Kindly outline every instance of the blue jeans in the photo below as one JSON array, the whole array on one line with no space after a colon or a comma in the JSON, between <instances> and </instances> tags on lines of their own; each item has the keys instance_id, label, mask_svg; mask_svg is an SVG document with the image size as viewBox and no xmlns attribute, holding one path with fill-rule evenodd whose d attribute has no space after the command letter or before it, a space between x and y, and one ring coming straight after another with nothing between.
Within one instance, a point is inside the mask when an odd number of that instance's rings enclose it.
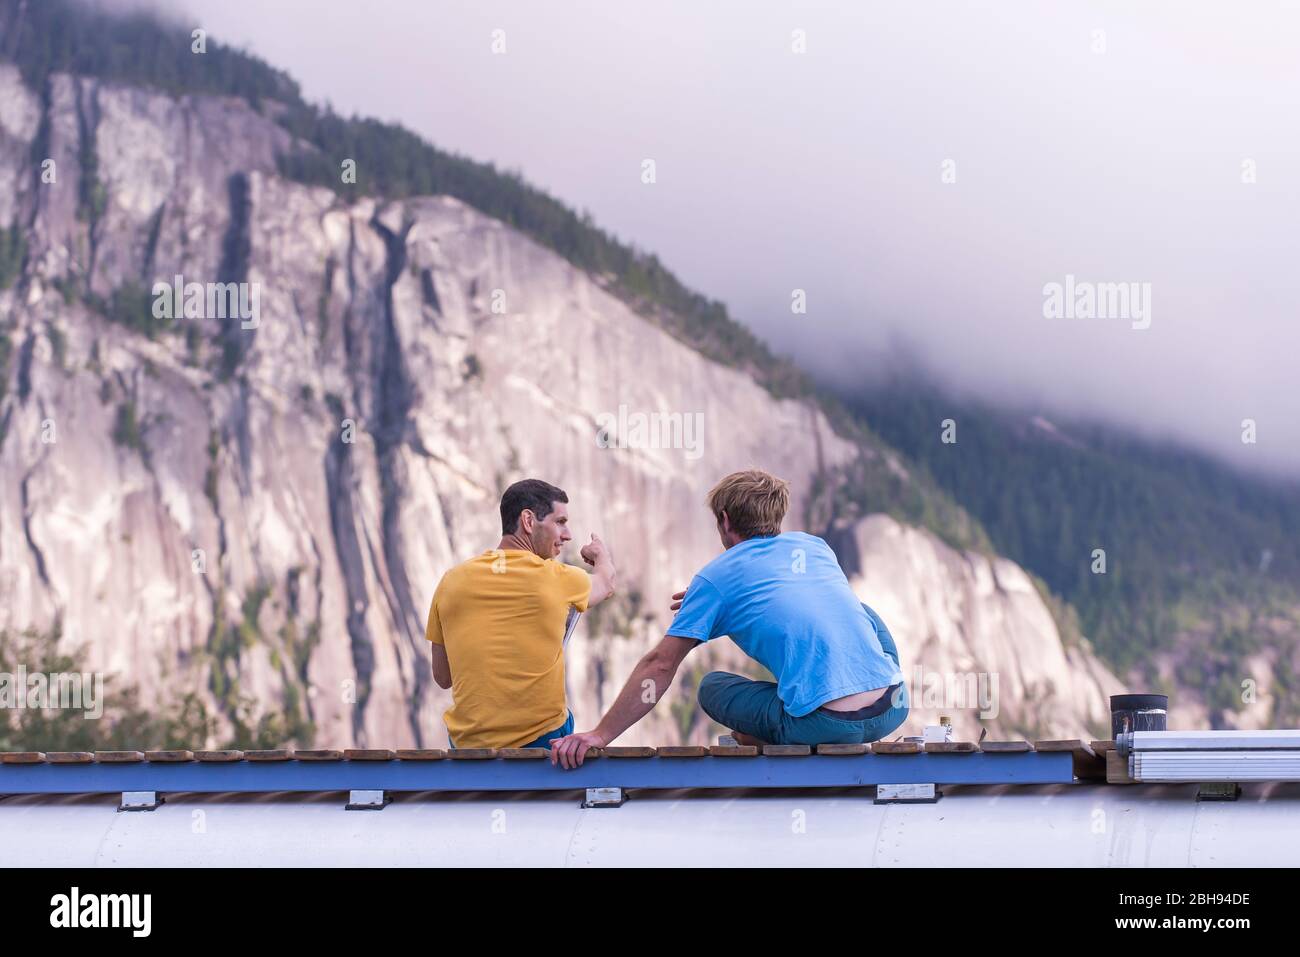
<instances>
[{"instance_id":1,"label":"blue jeans","mask_svg":"<svg viewBox=\"0 0 1300 957\"><path fill-rule=\"evenodd\" d=\"M749 735L769 744L794 744L865 743L880 740L901 726L909 714L910 704L906 683L901 684L880 702L881 713L858 720L846 720L817 709L803 717L795 717L786 712L774 682L754 680L723 672L711 672L702 680L698 692L699 704L706 714L729 729ZM864 604L864 608L875 625L882 648L896 665L900 664L896 643L884 623L874 611Z\"/></svg>"},{"instance_id":2,"label":"blue jeans","mask_svg":"<svg viewBox=\"0 0 1300 957\"><path fill-rule=\"evenodd\" d=\"M559 727L542 735L532 742L522 746L526 748L547 748L552 741L573 733L574 729L574 718L571 711L568 711L566 721ZM455 746L449 737L449 748L454 750Z\"/></svg>"}]
</instances>

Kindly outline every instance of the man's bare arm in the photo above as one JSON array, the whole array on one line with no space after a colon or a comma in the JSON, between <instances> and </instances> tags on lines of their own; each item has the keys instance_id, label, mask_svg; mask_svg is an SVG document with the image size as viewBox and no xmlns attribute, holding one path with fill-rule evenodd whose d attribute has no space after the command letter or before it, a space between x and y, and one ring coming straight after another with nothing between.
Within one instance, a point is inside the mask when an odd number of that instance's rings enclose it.
<instances>
[{"instance_id":1,"label":"man's bare arm","mask_svg":"<svg viewBox=\"0 0 1300 957\"><path fill-rule=\"evenodd\" d=\"M449 663L444 646L430 641L431 649L432 671L436 684L446 690L452 686L452 678Z\"/></svg>"},{"instance_id":2,"label":"man's bare arm","mask_svg":"<svg viewBox=\"0 0 1300 957\"><path fill-rule=\"evenodd\" d=\"M597 536L593 533L589 544L582 548L581 555L586 562L592 566L591 581L591 589L587 604L589 608L603 602L615 593L617 581L617 573L609 547Z\"/></svg>"},{"instance_id":3,"label":"man's bare arm","mask_svg":"<svg viewBox=\"0 0 1300 957\"><path fill-rule=\"evenodd\" d=\"M568 736L551 743L551 761L568 768L580 766L589 748L606 746L653 709L669 688L683 659L700 642L696 640L668 635L640 660L613 704L593 731Z\"/></svg>"}]
</instances>

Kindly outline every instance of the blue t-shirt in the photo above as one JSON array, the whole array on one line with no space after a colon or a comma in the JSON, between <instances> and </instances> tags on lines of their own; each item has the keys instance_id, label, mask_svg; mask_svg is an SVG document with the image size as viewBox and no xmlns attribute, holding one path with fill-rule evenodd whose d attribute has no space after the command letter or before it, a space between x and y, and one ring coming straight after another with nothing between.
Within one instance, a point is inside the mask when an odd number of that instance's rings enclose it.
<instances>
[{"instance_id":1,"label":"blue t-shirt","mask_svg":"<svg viewBox=\"0 0 1300 957\"><path fill-rule=\"evenodd\" d=\"M874 626L849 584L832 550L821 538L800 532L788 532L773 536L748 539L723 552L694 577L667 634L704 641L727 635L747 654L765 666L777 679L778 694L788 714L800 718L829 701L852 694L891 686L904 680L898 666L882 649Z\"/></svg>"}]
</instances>

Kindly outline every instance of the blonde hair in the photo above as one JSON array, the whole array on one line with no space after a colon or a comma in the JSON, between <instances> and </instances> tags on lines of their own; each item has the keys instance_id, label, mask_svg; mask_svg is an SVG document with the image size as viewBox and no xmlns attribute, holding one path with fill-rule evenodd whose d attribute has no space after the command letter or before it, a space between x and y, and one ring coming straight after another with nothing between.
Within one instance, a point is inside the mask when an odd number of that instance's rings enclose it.
<instances>
[{"instance_id":1,"label":"blonde hair","mask_svg":"<svg viewBox=\"0 0 1300 957\"><path fill-rule=\"evenodd\" d=\"M721 526L722 512L726 511L732 530L743 538L772 536L780 533L782 521L789 507L790 496L788 482L761 470L751 469L733 473L720 480L708 493L707 504Z\"/></svg>"}]
</instances>

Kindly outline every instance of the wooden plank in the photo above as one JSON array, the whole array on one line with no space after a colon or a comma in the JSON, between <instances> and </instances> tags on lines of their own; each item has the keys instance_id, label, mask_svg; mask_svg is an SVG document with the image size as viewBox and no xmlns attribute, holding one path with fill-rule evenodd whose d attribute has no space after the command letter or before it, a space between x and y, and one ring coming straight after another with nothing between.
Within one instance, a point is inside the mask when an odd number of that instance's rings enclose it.
<instances>
[{"instance_id":1,"label":"wooden plank","mask_svg":"<svg viewBox=\"0 0 1300 957\"><path fill-rule=\"evenodd\" d=\"M293 759L301 761L338 761L343 759L343 752L340 750L323 749L311 749L307 750L294 750L292 753Z\"/></svg>"},{"instance_id":2,"label":"wooden plank","mask_svg":"<svg viewBox=\"0 0 1300 957\"><path fill-rule=\"evenodd\" d=\"M872 745L865 743L831 743L816 745L816 753L820 755L851 756L863 755L869 753Z\"/></svg>"},{"instance_id":3,"label":"wooden plank","mask_svg":"<svg viewBox=\"0 0 1300 957\"><path fill-rule=\"evenodd\" d=\"M926 753L976 753L981 749L973 742L950 741L946 742L928 742L923 745Z\"/></svg>"},{"instance_id":4,"label":"wooden plank","mask_svg":"<svg viewBox=\"0 0 1300 957\"><path fill-rule=\"evenodd\" d=\"M764 756L806 756L811 754L811 747L807 745L764 745L762 751Z\"/></svg>"},{"instance_id":5,"label":"wooden plank","mask_svg":"<svg viewBox=\"0 0 1300 957\"><path fill-rule=\"evenodd\" d=\"M446 756L446 751L439 749L396 749L396 756L398 760L420 761L443 760Z\"/></svg>"},{"instance_id":6,"label":"wooden plank","mask_svg":"<svg viewBox=\"0 0 1300 957\"><path fill-rule=\"evenodd\" d=\"M549 759L549 750L544 748L504 748L498 750L498 755L502 758L510 760L530 760Z\"/></svg>"},{"instance_id":7,"label":"wooden plank","mask_svg":"<svg viewBox=\"0 0 1300 957\"><path fill-rule=\"evenodd\" d=\"M662 746L657 749L658 757L681 758L690 758L703 757L709 754L708 746Z\"/></svg>"},{"instance_id":8,"label":"wooden plank","mask_svg":"<svg viewBox=\"0 0 1300 957\"><path fill-rule=\"evenodd\" d=\"M159 750L155 751L145 751L145 761L154 762L170 763L177 762L188 762L194 760L194 754L188 750Z\"/></svg>"},{"instance_id":9,"label":"wooden plank","mask_svg":"<svg viewBox=\"0 0 1300 957\"><path fill-rule=\"evenodd\" d=\"M602 756L612 758L642 758L653 757L656 753L656 749L652 747L608 747L601 749Z\"/></svg>"},{"instance_id":10,"label":"wooden plank","mask_svg":"<svg viewBox=\"0 0 1300 957\"><path fill-rule=\"evenodd\" d=\"M47 763L92 763L95 755L91 752L49 752L45 754Z\"/></svg>"},{"instance_id":11,"label":"wooden plank","mask_svg":"<svg viewBox=\"0 0 1300 957\"><path fill-rule=\"evenodd\" d=\"M236 762L244 759L244 752L237 750L206 750L194 752L196 760L200 762L211 763Z\"/></svg>"},{"instance_id":12,"label":"wooden plank","mask_svg":"<svg viewBox=\"0 0 1300 957\"><path fill-rule=\"evenodd\" d=\"M1126 757L1120 755L1116 749L1110 749L1104 752L1106 765L1106 781L1110 784L1128 785L1141 783L1128 776L1128 762Z\"/></svg>"},{"instance_id":13,"label":"wooden plank","mask_svg":"<svg viewBox=\"0 0 1300 957\"><path fill-rule=\"evenodd\" d=\"M1112 740L1095 740L1090 742L1092 750L1097 753L1101 754L1108 751L1115 750L1116 746L1116 742Z\"/></svg>"},{"instance_id":14,"label":"wooden plank","mask_svg":"<svg viewBox=\"0 0 1300 957\"><path fill-rule=\"evenodd\" d=\"M44 763L46 759L44 752L30 751L16 751L14 752L0 752L0 763L9 764L31 764Z\"/></svg>"},{"instance_id":15,"label":"wooden plank","mask_svg":"<svg viewBox=\"0 0 1300 957\"><path fill-rule=\"evenodd\" d=\"M133 763L142 762L144 759L143 753L138 751L94 751L96 761L102 763Z\"/></svg>"},{"instance_id":16,"label":"wooden plank","mask_svg":"<svg viewBox=\"0 0 1300 957\"><path fill-rule=\"evenodd\" d=\"M482 760L495 759L498 753L497 749L485 748L477 749L452 749L447 752L447 757L454 760Z\"/></svg>"},{"instance_id":17,"label":"wooden plank","mask_svg":"<svg viewBox=\"0 0 1300 957\"><path fill-rule=\"evenodd\" d=\"M1057 752L1064 751L1077 752L1095 756L1089 744L1079 739L1062 739L1060 740L1041 740L1034 743L1036 750L1042 752Z\"/></svg>"},{"instance_id":18,"label":"wooden plank","mask_svg":"<svg viewBox=\"0 0 1300 957\"><path fill-rule=\"evenodd\" d=\"M747 745L723 746L721 745L709 746L709 754L713 756L726 757L746 757L757 756L758 752L757 746Z\"/></svg>"},{"instance_id":19,"label":"wooden plank","mask_svg":"<svg viewBox=\"0 0 1300 957\"><path fill-rule=\"evenodd\" d=\"M268 750L260 750L244 751L244 760L258 762L286 761L290 759L290 751L285 749L272 749Z\"/></svg>"},{"instance_id":20,"label":"wooden plank","mask_svg":"<svg viewBox=\"0 0 1300 957\"><path fill-rule=\"evenodd\" d=\"M385 761L394 760L396 756L394 750L384 749L344 749L344 756L347 760L368 761Z\"/></svg>"},{"instance_id":21,"label":"wooden plank","mask_svg":"<svg viewBox=\"0 0 1300 957\"><path fill-rule=\"evenodd\" d=\"M922 753L921 745L917 742L895 741L877 741L872 744L872 750L873 754L889 755L912 754Z\"/></svg>"},{"instance_id":22,"label":"wooden plank","mask_svg":"<svg viewBox=\"0 0 1300 957\"><path fill-rule=\"evenodd\" d=\"M1106 778L1106 764L1103 756L1096 754L1088 743L1078 739L1064 739L1060 740L1047 740L1035 742L1035 749L1040 752L1070 752L1073 756L1074 773L1077 778L1098 780Z\"/></svg>"},{"instance_id":23,"label":"wooden plank","mask_svg":"<svg viewBox=\"0 0 1300 957\"><path fill-rule=\"evenodd\" d=\"M1006 753L1023 753L1035 751L1034 747L1029 741L990 741L986 740L979 743L980 749L985 753L993 754Z\"/></svg>"}]
</instances>

